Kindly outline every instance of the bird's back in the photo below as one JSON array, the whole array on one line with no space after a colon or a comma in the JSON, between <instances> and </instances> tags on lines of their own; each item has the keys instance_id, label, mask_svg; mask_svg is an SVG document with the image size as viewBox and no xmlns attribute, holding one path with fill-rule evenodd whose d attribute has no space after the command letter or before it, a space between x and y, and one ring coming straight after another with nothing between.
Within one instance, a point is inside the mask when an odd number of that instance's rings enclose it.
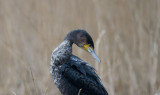
<instances>
[{"instance_id":1,"label":"bird's back","mask_svg":"<svg viewBox=\"0 0 160 95\"><path fill-rule=\"evenodd\" d=\"M58 75L61 76L58 84L59 84L59 89L63 95L78 95L79 90L81 94L79 95L108 95L107 92L104 87L100 81L100 80L98 76L95 72L95 69L92 67L87 63L83 61L77 57L73 55L72 54L70 58L66 63L62 64L60 67L57 67L58 71ZM80 90L81 88L81 92Z\"/></svg>"}]
</instances>

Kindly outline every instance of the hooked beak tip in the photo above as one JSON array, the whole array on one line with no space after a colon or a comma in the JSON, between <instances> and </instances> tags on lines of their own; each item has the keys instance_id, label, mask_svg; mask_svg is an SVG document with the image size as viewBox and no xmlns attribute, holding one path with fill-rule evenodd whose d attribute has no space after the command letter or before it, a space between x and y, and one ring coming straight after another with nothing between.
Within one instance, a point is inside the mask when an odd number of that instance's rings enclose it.
<instances>
[{"instance_id":1,"label":"hooked beak tip","mask_svg":"<svg viewBox=\"0 0 160 95\"><path fill-rule=\"evenodd\" d=\"M89 47L88 50L88 52L92 54L92 55L96 60L99 64L101 61L100 60L92 48Z\"/></svg>"}]
</instances>

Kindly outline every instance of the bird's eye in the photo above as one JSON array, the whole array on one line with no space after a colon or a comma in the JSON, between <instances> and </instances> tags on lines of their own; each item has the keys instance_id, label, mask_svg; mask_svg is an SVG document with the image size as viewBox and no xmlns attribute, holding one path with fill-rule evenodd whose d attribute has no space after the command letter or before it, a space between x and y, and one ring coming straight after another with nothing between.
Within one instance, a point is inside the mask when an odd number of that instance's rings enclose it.
<instances>
[{"instance_id":1,"label":"bird's eye","mask_svg":"<svg viewBox=\"0 0 160 95\"><path fill-rule=\"evenodd\" d=\"M90 43L89 46L90 48L94 49L92 45Z\"/></svg>"},{"instance_id":2,"label":"bird's eye","mask_svg":"<svg viewBox=\"0 0 160 95\"><path fill-rule=\"evenodd\" d=\"M93 47L90 43L89 46L89 47Z\"/></svg>"}]
</instances>

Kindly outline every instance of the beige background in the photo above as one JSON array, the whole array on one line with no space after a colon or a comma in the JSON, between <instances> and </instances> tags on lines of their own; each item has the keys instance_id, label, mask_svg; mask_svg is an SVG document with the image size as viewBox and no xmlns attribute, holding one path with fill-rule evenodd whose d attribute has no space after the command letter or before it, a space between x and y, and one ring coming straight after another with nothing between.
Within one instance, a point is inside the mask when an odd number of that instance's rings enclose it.
<instances>
[{"instance_id":1,"label":"beige background","mask_svg":"<svg viewBox=\"0 0 160 95\"><path fill-rule=\"evenodd\" d=\"M0 95L61 95L53 82L49 71L50 57L53 49L57 47L69 31L79 28L86 29L90 34L92 36L95 43L95 50L101 60L101 64L97 64L91 55L80 49L77 46L73 45L73 53L89 63L96 68L99 76L100 76L105 87L108 91L110 95L159 95L160 91L160 0L0 0Z\"/></svg>"}]
</instances>

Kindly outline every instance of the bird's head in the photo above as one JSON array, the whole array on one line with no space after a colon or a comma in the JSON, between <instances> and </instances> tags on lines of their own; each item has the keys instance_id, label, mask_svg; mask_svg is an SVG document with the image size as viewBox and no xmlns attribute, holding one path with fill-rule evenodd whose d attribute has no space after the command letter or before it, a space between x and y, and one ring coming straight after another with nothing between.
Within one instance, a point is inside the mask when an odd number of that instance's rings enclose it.
<instances>
[{"instance_id":1,"label":"bird's head","mask_svg":"<svg viewBox=\"0 0 160 95\"><path fill-rule=\"evenodd\" d=\"M100 62L100 60L97 56L94 50L94 43L91 37L86 31L81 29L76 29L78 30L74 30L67 34L68 35L64 38L69 40L73 43L74 43L79 47L92 54L92 56L96 59L99 64Z\"/></svg>"}]
</instances>

